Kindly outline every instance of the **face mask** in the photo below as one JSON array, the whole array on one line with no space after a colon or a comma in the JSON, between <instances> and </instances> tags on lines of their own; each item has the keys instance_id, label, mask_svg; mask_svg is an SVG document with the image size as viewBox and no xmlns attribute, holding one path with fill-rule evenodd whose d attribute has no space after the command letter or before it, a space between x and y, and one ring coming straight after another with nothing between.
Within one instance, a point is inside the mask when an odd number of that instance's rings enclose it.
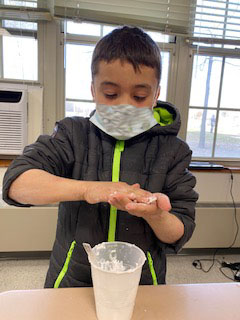
<instances>
[{"instance_id":1,"label":"face mask","mask_svg":"<svg viewBox=\"0 0 240 320\"><path fill-rule=\"evenodd\" d=\"M96 104L96 111L90 119L90 121L103 131L118 140L126 140L138 135L148 130L157 124L157 122L153 116L153 112L150 108L146 107L138 108L134 106L130 105L116 105L112 106L100 104Z\"/></svg>"}]
</instances>

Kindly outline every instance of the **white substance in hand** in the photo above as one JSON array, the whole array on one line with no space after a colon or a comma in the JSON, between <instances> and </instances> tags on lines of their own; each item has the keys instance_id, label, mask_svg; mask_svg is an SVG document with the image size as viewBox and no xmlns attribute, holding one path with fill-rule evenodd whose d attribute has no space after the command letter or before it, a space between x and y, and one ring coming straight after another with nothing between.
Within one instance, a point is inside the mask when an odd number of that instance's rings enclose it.
<instances>
[{"instance_id":1,"label":"white substance in hand","mask_svg":"<svg viewBox=\"0 0 240 320\"><path fill-rule=\"evenodd\" d=\"M145 205L147 205L152 203L156 201L158 199L154 196L151 196L147 198L147 200L143 202L138 202L136 199L132 201L135 203L147 204Z\"/></svg>"},{"instance_id":2,"label":"white substance in hand","mask_svg":"<svg viewBox=\"0 0 240 320\"><path fill-rule=\"evenodd\" d=\"M152 197L149 197L147 202L145 203L150 204L153 202L157 200L158 199L154 196L150 196Z\"/></svg>"}]
</instances>

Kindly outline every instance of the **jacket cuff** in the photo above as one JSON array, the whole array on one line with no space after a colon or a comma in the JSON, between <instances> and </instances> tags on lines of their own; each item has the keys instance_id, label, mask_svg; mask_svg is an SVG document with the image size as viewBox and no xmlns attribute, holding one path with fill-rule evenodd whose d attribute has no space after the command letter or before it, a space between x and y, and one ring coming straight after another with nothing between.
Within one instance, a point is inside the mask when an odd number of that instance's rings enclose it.
<instances>
[{"instance_id":1,"label":"jacket cuff","mask_svg":"<svg viewBox=\"0 0 240 320\"><path fill-rule=\"evenodd\" d=\"M184 225L184 233L182 237L174 243L170 244L167 244L166 251L166 253L172 253L176 254L177 253L181 250L184 245L191 237L195 228L195 222L191 221L183 216L183 215L173 212L170 213L174 214Z\"/></svg>"}]
</instances>

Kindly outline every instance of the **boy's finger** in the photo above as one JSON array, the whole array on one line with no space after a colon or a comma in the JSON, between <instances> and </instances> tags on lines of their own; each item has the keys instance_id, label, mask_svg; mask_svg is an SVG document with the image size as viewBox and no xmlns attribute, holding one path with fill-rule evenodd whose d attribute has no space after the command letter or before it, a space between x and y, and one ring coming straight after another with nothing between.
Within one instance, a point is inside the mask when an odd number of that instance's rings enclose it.
<instances>
[{"instance_id":1,"label":"boy's finger","mask_svg":"<svg viewBox=\"0 0 240 320\"><path fill-rule=\"evenodd\" d=\"M157 205L161 210L165 211L169 211L171 208L171 204L169 198L164 194L160 193L156 193L153 195L157 197Z\"/></svg>"},{"instance_id":2,"label":"boy's finger","mask_svg":"<svg viewBox=\"0 0 240 320\"><path fill-rule=\"evenodd\" d=\"M131 186L138 189L140 189L140 184L138 183L136 183Z\"/></svg>"},{"instance_id":3,"label":"boy's finger","mask_svg":"<svg viewBox=\"0 0 240 320\"><path fill-rule=\"evenodd\" d=\"M130 202L132 203L128 203L125 207L128 212L133 215L135 215L141 217L150 214L154 213L156 210L157 209L156 204L150 204L140 203L136 203Z\"/></svg>"},{"instance_id":4,"label":"boy's finger","mask_svg":"<svg viewBox=\"0 0 240 320\"><path fill-rule=\"evenodd\" d=\"M125 206L129 203L133 201L133 199L131 199L125 195L121 194L114 194L116 195L111 195L108 202L112 205L117 207L118 208L125 210Z\"/></svg>"}]
</instances>

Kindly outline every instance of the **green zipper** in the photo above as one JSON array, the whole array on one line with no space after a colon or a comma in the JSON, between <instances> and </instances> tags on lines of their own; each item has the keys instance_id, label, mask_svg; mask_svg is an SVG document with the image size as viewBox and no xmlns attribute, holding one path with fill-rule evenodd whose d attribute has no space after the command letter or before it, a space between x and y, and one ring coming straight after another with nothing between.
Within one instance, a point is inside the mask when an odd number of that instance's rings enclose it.
<instances>
[{"instance_id":1,"label":"green zipper","mask_svg":"<svg viewBox=\"0 0 240 320\"><path fill-rule=\"evenodd\" d=\"M115 147L113 160L112 175L112 182L119 182L120 171L120 167L121 153L124 149L124 141L120 140L119 139L116 143ZM110 208L109 228L108 235L108 241L111 242L115 241L116 224L117 220L117 208L111 205Z\"/></svg>"},{"instance_id":2,"label":"green zipper","mask_svg":"<svg viewBox=\"0 0 240 320\"><path fill-rule=\"evenodd\" d=\"M67 256L63 267L56 280L54 284L54 288L59 288L59 286L62 280L67 272L68 268L72 255L74 248L76 244L76 243L75 239L71 244L70 248L67 254Z\"/></svg>"},{"instance_id":3,"label":"green zipper","mask_svg":"<svg viewBox=\"0 0 240 320\"><path fill-rule=\"evenodd\" d=\"M112 175L112 180L113 182L117 182L119 181L120 171L120 167L121 153L124 149L124 141L118 140L116 143L115 147L113 160ZM110 208L109 228L108 235L108 242L114 242L115 240L116 225L117 219L117 208L111 205ZM148 251L147 253L148 263L151 274L153 281L153 285L158 285L157 280L156 274L154 268L153 261L150 252Z\"/></svg>"},{"instance_id":4,"label":"green zipper","mask_svg":"<svg viewBox=\"0 0 240 320\"><path fill-rule=\"evenodd\" d=\"M158 285L157 280L157 279L154 267L153 262L151 255L149 251L147 251L147 255L149 267L152 277L153 281L153 285Z\"/></svg>"}]
</instances>

